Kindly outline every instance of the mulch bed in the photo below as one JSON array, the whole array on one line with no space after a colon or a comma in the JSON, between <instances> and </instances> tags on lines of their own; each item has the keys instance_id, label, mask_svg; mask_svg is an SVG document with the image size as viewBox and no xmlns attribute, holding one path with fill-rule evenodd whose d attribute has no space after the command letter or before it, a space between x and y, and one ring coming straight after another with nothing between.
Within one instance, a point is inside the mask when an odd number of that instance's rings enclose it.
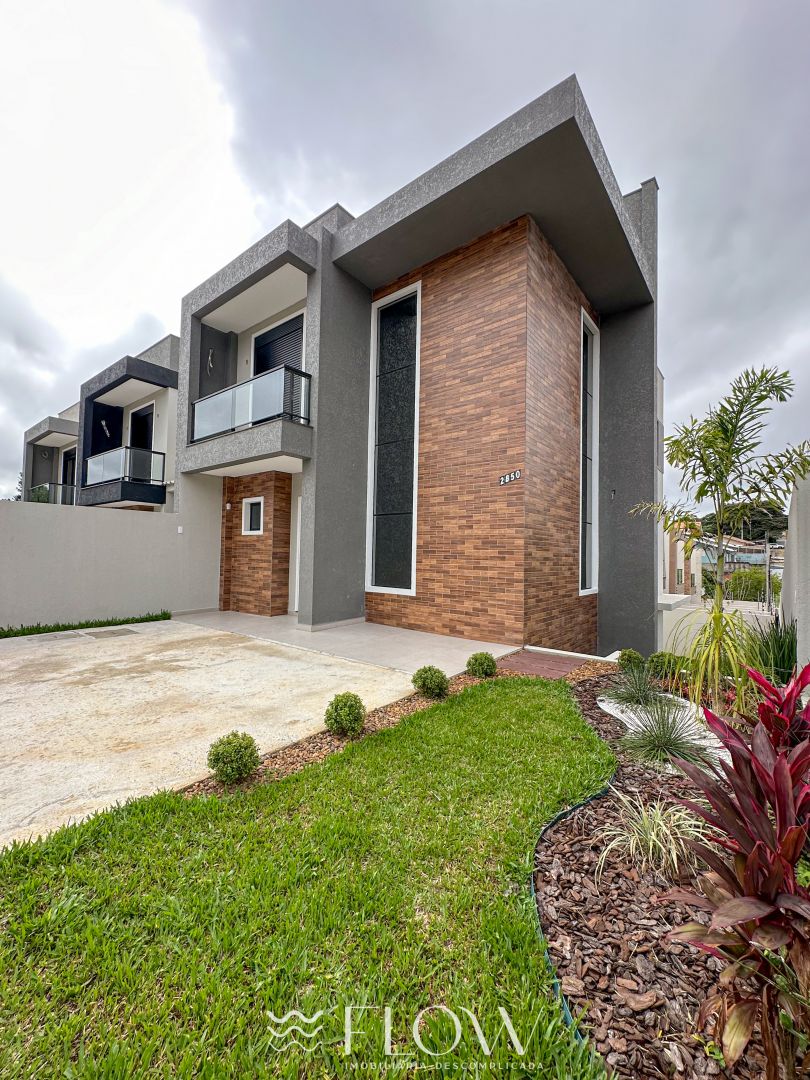
<instances>
[{"instance_id":1,"label":"mulch bed","mask_svg":"<svg viewBox=\"0 0 810 1080\"><path fill-rule=\"evenodd\" d=\"M615 815L615 801L609 795L588 804L551 827L536 849L535 878L539 914L561 985L575 1015L585 1010L581 1025L603 1055L614 1076L646 1080L661 1077L690 1078L733 1075L741 1080L757 1080L765 1074L761 1046L753 1041L731 1075L706 1053L712 1030L696 1032L696 1013L721 964L691 947L665 941L666 933L683 922L700 920L700 914L681 905L657 900L670 886L651 872L643 874L617 856L608 859L597 886L596 865L603 846L599 832ZM685 777L653 770L619 756L619 765L612 786L626 794L638 794L646 801L696 794ZM600 709L595 701L607 681L605 675L577 682L572 689L588 722L615 749L624 727Z\"/></svg>"}]
</instances>

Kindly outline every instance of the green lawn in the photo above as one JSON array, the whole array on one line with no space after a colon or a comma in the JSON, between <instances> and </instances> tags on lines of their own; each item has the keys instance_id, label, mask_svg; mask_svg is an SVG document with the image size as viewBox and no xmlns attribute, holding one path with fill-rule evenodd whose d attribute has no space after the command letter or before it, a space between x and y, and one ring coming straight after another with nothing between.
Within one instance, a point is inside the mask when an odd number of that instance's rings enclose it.
<instances>
[{"instance_id":1,"label":"green lawn","mask_svg":"<svg viewBox=\"0 0 810 1080\"><path fill-rule=\"evenodd\" d=\"M489 1074L578 1080L603 1076L601 1065L572 1038L550 993L528 887L531 853L541 827L557 809L598 789L612 770L612 754L583 722L566 684L504 678L475 686L288 779L224 798L191 799L165 793L143 799L0 855L0 1075L122 1078L150 1075L260 1077L381 1075L362 1066L396 1060L390 1075L412 1075L402 1061L440 1062L445 1070L489 1061ZM409 1028L417 1011L429 1005L445 1005L458 1016L462 1034L455 1050L437 1059L418 1049ZM277 1049L268 1012L283 1014L294 1007L308 1014L328 1009L314 1050ZM440 1051L454 1042L455 1028L449 1015L436 1010L425 1017L420 1037L427 1050ZM521 1056L500 1034L499 1006L506 1009L525 1050ZM353 1015L352 1054L343 1053L345 1005L375 1007ZM391 1048L407 1058L384 1057L384 1012L391 1006ZM486 1059L464 1008L475 1014L493 1053Z\"/></svg>"}]
</instances>

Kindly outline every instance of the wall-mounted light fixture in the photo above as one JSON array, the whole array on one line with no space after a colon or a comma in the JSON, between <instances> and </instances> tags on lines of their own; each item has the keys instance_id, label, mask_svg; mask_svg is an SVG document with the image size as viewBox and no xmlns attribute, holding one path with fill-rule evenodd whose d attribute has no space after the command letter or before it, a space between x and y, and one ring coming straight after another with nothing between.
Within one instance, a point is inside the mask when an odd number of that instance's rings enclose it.
<instances>
[{"instance_id":1,"label":"wall-mounted light fixture","mask_svg":"<svg viewBox=\"0 0 810 1080\"><path fill-rule=\"evenodd\" d=\"M226 511L230 511L232 507L230 502L227 502L226 505Z\"/></svg>"}]
</instances>

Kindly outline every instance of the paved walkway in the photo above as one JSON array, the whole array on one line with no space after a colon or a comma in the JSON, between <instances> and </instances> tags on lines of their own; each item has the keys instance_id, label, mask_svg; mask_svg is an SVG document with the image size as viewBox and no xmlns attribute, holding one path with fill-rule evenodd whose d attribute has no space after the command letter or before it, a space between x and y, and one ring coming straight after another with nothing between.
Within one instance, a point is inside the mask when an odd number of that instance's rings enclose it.
<instances>
[{"instance_id":1,"label":"paved walkway","mask_svg":"<svg viewBox=\"0 0 810 1080\"><path fill-rule=\"evenodd\" d=\"M214 611L178 616L176 620L204 627L294 646L318 653L384 666L411 674L425 664L437 665L449 675L461 673L471 652L488 651L498 658L514 651L519 645L509 645L421 632L366 622L348 623L328 629L313 631L299 629L295 615L270 617L232 612Z\"/></svg>"},{"instance_id":2,"label":"paved walkway","mask_svg":"<svg viewBox=\"0 0 810 1080\"><path fill-rule=\"evenodd\" d=\"M528 675L544 677L550 679L560 679L586 662L586 657L572 657L522 650L500 659L498 665L501 669L517 672Z\"/></svg>"},{"instance_id":3,"label":"paved walkway","mask_svg":"<svg viewBox=\"0 0 810 1080\"><path fill-rule=\"evenodd\" d=\"M336 692L356 691L369 709L381 706L412 692L410 676L392 667L360 662L171 620L112 629L15 638L0 641L0 845L48 832L61 825L124 800L192 782L207 774L207 749L214 739L234 729L250 732L265 753L322 729L325 707Z\"/></svg>"}]
</instances>

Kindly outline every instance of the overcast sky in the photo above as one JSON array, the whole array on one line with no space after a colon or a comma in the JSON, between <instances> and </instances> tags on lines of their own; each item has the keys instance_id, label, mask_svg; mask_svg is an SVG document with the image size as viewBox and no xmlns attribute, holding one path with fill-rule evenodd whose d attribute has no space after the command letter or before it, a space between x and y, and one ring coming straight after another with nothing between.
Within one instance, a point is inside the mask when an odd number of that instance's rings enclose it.
<instances>
[{"instance_id":1,"label":"overcast sky","mask_svg":"<svg viewBox=\"0 0 810 1080\"><path fill-rule=\"evenodd\" d=\"M104 366L178 329L181 296L287 216L302 224L337 200L357 215L571 73L576 72L623 192L654 174L660 183L659 364L666 376L666 430L716 399L743 366L767 362L790 368L797 382L796 399L776 414L773 443L810 435L810 4L805 0L582 1L438 0L427 2L264 0L1 0L0 148L0 496L15 489L24 428L76 401L80 382Z\"/></svg>"}]
</instances>

